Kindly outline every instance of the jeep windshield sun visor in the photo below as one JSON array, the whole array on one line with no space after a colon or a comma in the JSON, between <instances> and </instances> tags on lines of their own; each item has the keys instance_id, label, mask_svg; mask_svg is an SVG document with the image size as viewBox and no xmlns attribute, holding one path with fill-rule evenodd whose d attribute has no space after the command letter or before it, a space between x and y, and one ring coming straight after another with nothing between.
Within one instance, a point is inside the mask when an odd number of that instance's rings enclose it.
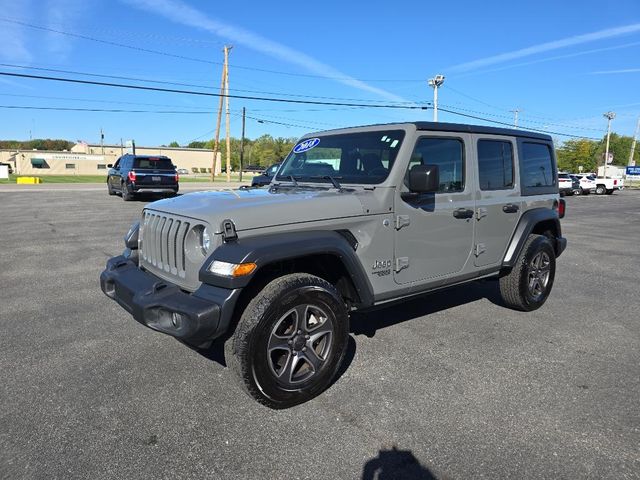
<instances>
[{"instance_id":1,"label":"jeep windshield sun visor","mask_svg":"<svg viewBox=\"0 0 640 480\"><path fill-rule=\"evenodd\" d=\"M394 163L405 136L405 130L380 131L327 135L303 139L295 145L279 170L276 181L297 181L335 184L378 184L386 179Z\"/></svg>"}]
</instances>

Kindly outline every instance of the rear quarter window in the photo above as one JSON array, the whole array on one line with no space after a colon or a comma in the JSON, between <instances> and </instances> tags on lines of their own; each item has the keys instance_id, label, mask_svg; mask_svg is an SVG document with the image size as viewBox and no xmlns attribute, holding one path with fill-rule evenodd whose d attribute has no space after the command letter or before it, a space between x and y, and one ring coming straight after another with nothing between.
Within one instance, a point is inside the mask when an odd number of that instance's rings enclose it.
<instances>
[{"instance_id":1,"label":"rear quarter window","mask_svg":"<svg viewBox=\"0 0 640 480\"><path fill-rule=\"evenodd\" d=\"M552 147L547 143L531 141L524 139L519 139L519 151L521 186L523 195L532 195L558 192L557 181L557 171Z\"/></svg>"}]
</instances>

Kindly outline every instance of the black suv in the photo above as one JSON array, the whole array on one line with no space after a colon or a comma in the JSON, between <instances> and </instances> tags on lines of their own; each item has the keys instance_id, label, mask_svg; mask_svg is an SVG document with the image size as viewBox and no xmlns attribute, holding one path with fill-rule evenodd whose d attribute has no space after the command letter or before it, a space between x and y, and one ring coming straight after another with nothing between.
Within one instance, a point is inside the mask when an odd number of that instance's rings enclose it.
<instances>
[{"instance_id":1,"label":"black suv","mask_svg":"<svg viewBox=\"0 0 640 480\"><path fill-rule=\"evenodd\" d=\"M282 163L277 163L272 165L261 173L260 175L253 177L252 182L252 187L257 187L264 186L270 184L273 178L281 164Z\"/></svg>"},{"instance_id":2,"label":"black suv","mask_svg":"<svg viewBox=\"0 0 640 480\"><path fill-rule=\"evenodd\" d=\"M124 201L132 200L137 193L151 193L162 194L166 196L175 196L179 189L179 176L170 158L163 156L146 156L127 154L118 159L114 165L109 164L109 170L107 180L107 186L109 195L120 193Z\"/></svg>"}]
</instances>

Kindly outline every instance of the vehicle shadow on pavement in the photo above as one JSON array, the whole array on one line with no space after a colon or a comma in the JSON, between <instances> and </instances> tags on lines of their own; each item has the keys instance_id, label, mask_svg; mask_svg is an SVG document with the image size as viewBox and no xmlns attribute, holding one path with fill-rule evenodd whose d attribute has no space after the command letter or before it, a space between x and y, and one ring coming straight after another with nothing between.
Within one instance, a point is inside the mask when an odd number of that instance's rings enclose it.
<instances>
[{"instance_id":1,"label":"vehicle shadow on pavement","mask_svg":"<svg viewBox=\"0 0 640 480\"><path fill-rule=\"evenodd\" d=\"M400 450L394 445L390 450L380 450L377 456L367 461L363 467L361 480L389 480L393 479L412 480L437 480L437 477L426 467L422 465L410 450Z\"/></svg>"},{"instance_id":2,"label":"vehicle shadow on pavement","mask_svg":"<svg viewBox=\"0 0 640 480\"><path fill-rule=\"evenodd\" d=\"M403 300L395 301L380 307L375 307L366 311L352 313L350 322L351 332L355 335L364 335L371 338L377 331L409 320L480 300L484 298L497 305L504 306L500 295L497 280L479 281L418 296L409 300Z\"/></svg>"}]
</instances>

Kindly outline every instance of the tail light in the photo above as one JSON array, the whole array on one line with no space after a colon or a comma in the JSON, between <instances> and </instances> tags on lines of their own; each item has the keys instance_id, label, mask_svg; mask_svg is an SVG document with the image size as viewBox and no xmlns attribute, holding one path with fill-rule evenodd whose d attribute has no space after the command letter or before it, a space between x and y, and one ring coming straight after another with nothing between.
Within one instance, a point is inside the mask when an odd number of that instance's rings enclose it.
<instances>
[{"instance_id":1,"label":"tail light","mask_svg":"<svg viewBox=\"0 0 640 480\"><path fill-rule=\"evenodd\" d=\"M564 199L560 199L557 207L559 218L563 218L565 215L566 207L566 203Z\"/></svg>"},{"instance_id":2,"label":"tail light","mask_svg":"<svg viewBox=\"0 0 640 480\"><path fill-rule=\"evenodd\" d=\"M613 185L615 185L613 186L617 185L618 181L614 179Z\"/></svg>"},{"instance_id":3,"label":"tail light","mask_svg":"<svg viewBox=\"0 0 640 480\"><path fill-rule=\"evenodd\" d=\"M135 182L136 180L136 175L135 171L130 171L127 176L128 178L131 182Z\"/></svg>"},{"instance_id":4,"label":"tail light","mask_svg":"<svg viewBox=\"0 0 640 480\"><path fill-rule=\"evenodd\" d=\"M175 175L175 182L178 183L179 181L179 175L177 172Z\"/></svg>"}]
</instances>

